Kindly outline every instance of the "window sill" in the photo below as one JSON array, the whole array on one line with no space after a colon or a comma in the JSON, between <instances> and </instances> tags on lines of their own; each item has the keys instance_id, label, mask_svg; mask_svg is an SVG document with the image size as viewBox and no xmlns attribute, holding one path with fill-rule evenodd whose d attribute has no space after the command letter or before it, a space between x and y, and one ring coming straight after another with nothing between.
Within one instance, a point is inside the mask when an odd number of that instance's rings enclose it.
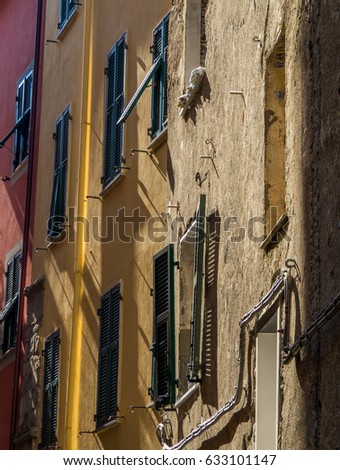
<instances>
[{"instance_id":1,"label":"window sill","mask_svg":"<svg viewBox=\"0 0 340 470\"><path fill-rule=\"evenodd\" d=\"M58 42L60 40L61 40L68 30L71 24L73 23L78 12L78 6L76 5L75 7L68 18L66 19L64 23L59 30L57 37Z\"/></svg>"},{"instance_id":2,"label":"window sill","mask_svg":"<svg viewBox=\"0 0 340 470\"><path fill-rule=\"evenodd\" d=\"M289 219L288 215L287 214L283 214L276 223L263 242L261 243L260 248L265 250L269 249L271 245L278 244L279 240L277 236L281 229L288 223Z\"/></svg>"},{"instance_id":3,"label":"window sill","mask_svg":"<svg viewBox=\"0 0 340 470\"><path fill-rule=\"evenodd\" d=\"M103 189L99 194L100 197L105 197L112 189L114 187L122 180L124 179L125 175L124 170L121 170L123 171L116 176L115 176L113 180L106 186Z\"/></svg>"},{"instance_id":4,"label":"window sill","mask_svg":"<svg viewBox=\"0 0 340 470\"><path fill-rule=\"evenodd\" d=\"M28 156L26 156L26 158L17 166L13 172L10 177L10 184L11 186L16 183L17 180L26 172L28 164Z\"/></svg>"},{"instance_id":5,"label":"window sill","mask_svg":"<svg viewBox=\"0 0 340 470\"><path fill-rule=\"evenodd\" d=\"M67 236L67 232L65 229L59 236L51 238L48 235L46 239L48 242L48 243L46 247L48 249L52 248L54 246L61 244L66 240Z\"/></svg>"},{"instance_id":6,"label":"window sill","mask_svg":"<svg viewBox=\"0 0 340 470\"><path fill-rule=\"evenodd\" d=\"M147 148L149 150L153 152L163 144L167 139L167 127L162 131L152 140Z\"/></svg>"},{"instance_id":7,"label":"window sill","mask_svg":"<svg viewBox=\"0 0 340 470\"><path fill-rule=\"evenodd\" d=\"M6 368L11 364L14 362L16 355L16 348L14 345L14 347L5 352L3 355L0 359L0 371L4 370Z\"/></svg>"},{"instance_id":8,"label":"window sill","mask_svg":"<svg viewBox=\"0 0 340 470\"><path fill-rule=\"evenodd\" d=\"M117 418L115 418L111 420L95 429L94 434L99 435L104 433L107 431L108 431L121 424L121 420Z\"/></svg>"}]
</instances>

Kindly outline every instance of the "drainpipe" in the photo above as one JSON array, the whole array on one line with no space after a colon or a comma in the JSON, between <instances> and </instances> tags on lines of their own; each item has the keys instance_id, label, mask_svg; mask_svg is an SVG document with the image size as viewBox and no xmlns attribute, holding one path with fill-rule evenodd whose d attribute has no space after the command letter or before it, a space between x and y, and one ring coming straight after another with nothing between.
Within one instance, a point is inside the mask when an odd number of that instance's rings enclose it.
<instances>
[{"instance_id":1,"label":"drainpipe","mask_svg":"<svg viewBox=\"0 0 340 470\"><path fill-rule=\"evenodd\" d=\"M32 101L31 118L29 140L28 162L25 206L23 236L22 261L19 295L18 327L16 345L16 351L14 375L13 394L10 436L10 450L15 448L14 438L18 428L20 413L20 404L23 368L25 353L25 336L27 320L27 307L24 293L24 289L26 285L28 268L28 258L32 260L32 245L31 236L33 232L34 218L34 212L35 186L33 186L33 178L35 174L36 164L35 159L37 139L36 132L39 120L38 105L41 77L41 70L40 61L42 56L43 42L43 32L42 25L44 9L44 0L37 0L36 28L33 78Z\"/></svg>"},{"instance_id":2,"label":"drainpipe","mask_svg":"<svg viewBox=\"0 0 340 470\"><path fill-rule=\"evenodd\" d=\"M84 293L83 282L83 275L85 263L85 229L84 224L79 224L76 237L76 252L74 286L74 296L72 318L72 329L69 374L68 383L69 383L66 407L66 450L74 450L78 448L80 402L82 353L82 328L84 316L83 307L83 297ZM92 60L93 8L93 0L87 0L83 5L84 15L83 55L82 76L81 117L79 163L78 206L78 217L87 218L87 206L85 202L87 193L90 155L90 135L92 80Z\"/></svg>"}]
</instances>

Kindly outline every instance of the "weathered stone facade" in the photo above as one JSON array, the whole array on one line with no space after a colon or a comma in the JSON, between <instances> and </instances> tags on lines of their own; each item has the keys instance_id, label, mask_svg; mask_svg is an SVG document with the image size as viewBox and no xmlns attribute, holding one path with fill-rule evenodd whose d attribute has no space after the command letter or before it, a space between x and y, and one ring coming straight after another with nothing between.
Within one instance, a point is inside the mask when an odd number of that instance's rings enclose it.
<instances>
[{"instance_id":1,"label":"weathered stone facade","mask_svg":"<svg viewBox=\"0 0 340 470\"><path fill-rule=\"evenodd\" d=\"M339 103L339 31L340 4L335 0L294 0L290 2L263 0L228 2L217 0L174 0L171 19L168 72L169 113L168 130L169 200L179 207L171 209L171 217L180 216L185 222L194 216L200 194L207 194L207 214L211 218L205 246L205 286L203 290L202 380L185 402L166 415L164 436L168 445L174 445L217 411L233 396L238 379L239 319L259 302L282 270L287 269L292 277L293 289L289 314L289 303L282 300L279 309L277 383L276 449L339 449L339 374L336 367L340 354L337 338L340 320L335 314L288 365L282 364L282 347L294 342L319 313L339 292L340 270L339 193L340 172L338 115ZM186 448L207 449L251 449L260 446L257 435L257 407L263 398L258 395L259 352L258 333L267 331L255 320L246 328L245 365L241 398L237 406L190 442ZM205 66L206 75L187 112L181 117L176 102L185 91L189 79L187 63L197 58L196 66ZM179 259L177 311L183 313L185 293L185 277L181 269L181 243L177 237ZM187 387L182 374L179 389ZM276 213L268 220L273 207L277 208ZM181 235L188 228L180 224ZM191 44L188 30L193 31Z\"/></svg>"}]
</instances>

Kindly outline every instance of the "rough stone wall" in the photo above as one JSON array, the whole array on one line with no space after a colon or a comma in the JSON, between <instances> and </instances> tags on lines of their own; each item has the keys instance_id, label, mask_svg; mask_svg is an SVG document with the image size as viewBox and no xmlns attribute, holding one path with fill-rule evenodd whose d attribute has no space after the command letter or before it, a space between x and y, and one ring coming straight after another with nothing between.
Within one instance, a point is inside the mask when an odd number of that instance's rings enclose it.
<instances>
[{"instance_id":1,"label":"rough stone wall","mask_svg":"<svg viewBox=\"0 0 340 470\"><path fill-rule=\"evenodd\" d=\"M225 2L209 0L206 5L204 30L206 37L205 67L206 74L201 87L185 117L180 117L176 103L185 88L183 46L185 22L184 0L176 0L173 7L169 53L169 121L168 130L170 186L169 199L180 203L179 215L186 221L194 215L200 192L207 194L207 213L217 212L221 220L218 248L215 252L215 292L205 291L205 324L210 326L214 375L205 374L207 339L203 341L203 379L199 390L175 412L168 415L172 425L174 444L223 405L233 394L237 379L239 318L261 299L289 258L295 259L301 276L296 277L289 332L289 340L294 341L312 320L332 299L339 290L340 270L336 260L340 253L339 228L339 199L338 194L340 165L337 147L339 136L336 120L339 101L338 89L339 5L336 0L253 1ZM339 447L338 430L339 377L335 369L340 350L335 340L340 321L335 317L288 366L280 366L280 407L278 449L319 449ZM263 219L265 212L265 82L266 63L283 29L285 33L285 122L285 205L289 220L286 237L265 250L260 247L264 232ZM187 446L198 449L230 448L235 449L254 448L256 428L255 415L256 378L255 363L255 335L248 334L244 390L239 406Z\"/></svg>"}]
</instances>

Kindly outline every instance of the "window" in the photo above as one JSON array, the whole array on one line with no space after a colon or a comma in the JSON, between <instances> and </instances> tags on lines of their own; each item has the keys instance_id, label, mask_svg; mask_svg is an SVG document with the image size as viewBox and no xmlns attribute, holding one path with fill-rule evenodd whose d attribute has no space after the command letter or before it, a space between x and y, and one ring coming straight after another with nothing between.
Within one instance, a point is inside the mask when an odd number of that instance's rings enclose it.
<instances>
[{"instance_id":1,"label":"window","mask_svg":"<svg viewBox=\"0 0 340 470\"><path fill-rule=\"evenodd\" d=\"M58 29L62 29L70 18L72 14L75 9L76 5L77 2L73 0L60 0L60 21L58 24Z\"/></svg>"},{"instance_id":2,"label":"window","mask_svg":"<svg viewBox=\"0 0 340 470\"><path fill-rule=\"evenodd\" d=\"M32 92L32 82L33 74L31 71L20 83L17 90L16 103L16 127L14 145L14 152L13 169L16 169L20 164L28 155L29 129L31 108Z\"/></svg>"},{"instance_id":3,"label":"window","mask_svg":"<svg viewBox=\"0 0 340 470\"><path fill-rule=\"evenodd\" d=\"M106 76L106 119L105 140L103 177L102 181L104 187L114 179L121 171L123 155L123 126L121 122L117 122L121 116L124 108L125 69L125 56L126 44L124 35L116 44L110 52L107 59Z\"/></svg>"},{"instance_id":4,"label":"window","mask_svg":"<svg viewBox=\"0 0 340 470\"><path fill-rule=\"evenodd\" d=\"M160 65L153 76L152 87L152 118L151 137L154 138L166 127L167 123L167 55L168 43L169 21L169 14L156 29L153 34L153 64L160 60Z\"/></svg>"},{"instance_id":5,"label":"window","mask_svg":"<svg viewBox=\"0 0 340 470\"><path fill-rule=\"evenodd\" d=\"M96 421L98 427L115 418L117 414L118 386L119 346L120 322L120 304L121 300L120 283L101 298L101 306L99 311L100 319L100 332L99 349L98 372L97 416Z\"/></svg>"},{"instance_id":6,"label":"window","mask_svg":"<svg viewBox=\"0 0 340 470\"><path fill-rule=\"evenodd\" d=\"M286 187L285 176L285 129L286 125L285 114L285 40L284 33L282 32L272 52L268 58L266 63L265 86L265 203L267 234L271 232L282 216L286 213L285 200Z\"/></svg>"},{"instance_id":7,"label":"window","mask_svg":"<svg viewBox=\"0 0 340 470\"><path fill-rule=\"evenodd\" d=\"M55 149L54 166L50 216L48 223L48 237L52 239L58 237L65 230L65 222L67 187L68 164L69 148L69 132L70 112L68 107L62 114L56 122L56 125L54 137L55 141Z\"/></svg>"},{"instance_id":8,"label":"window","mask_svg":"<svg viewBox=\"0 0 340 470\"><path fill-rule=\"evenodd\" d=\"M128 117L136 105L141 96L151 81L152 79L152 92L151 115L151 127L148 132L152 138L156 137L167 125L167 52L168 42L169 20L169 14L156 29L153 34L153 43L152 47L153 55L153 63L146 76L129 102L118 120L117 124L122 124Z\"/></svg>"},{"instance_id":9,"label":"window","mask_svg":"<svg viewBox=\"0 0 340 470\"><path fill-rule=\"evenodd\" d=\"M17 330L18 300L20 285L21 259L21 253L14 255L7 264L6 279L5 305L0 315L0 321L3 327L3 331L2 352L5 353L10 349L14 347L16 342Z\"/></svg>"},{"instance_id":10,"label":"window","mask_svg":"<svg viewBox=\"0 0 340 470\"><path fill-rule=\"evenodd\" d=\"M153 261L153 327L153 343L151 348L152 354L152 381L150 393L157 409L161 408L169 404L174 404L176 391L175 368L175 350L174 327L174 246L170 244L154 256Z\"/></svg>"},{"instance_id":11,"label":"window","mask_svg":"<svg viewBox=\"0 0 340 470\"><path fill-rule=\"evenodd\" d=\"M43 394L42 417L41 444L41 448L48 448L53 445L55 446L57 439L57 419L59 372L59 361L60 339L60 332L58 330L46 339L44 353L44 371Z\"/></svg>"},{"instance_id":12,"label":"window","mask_svg":"<svg viewBox=\"0 0 340 470\"><path fill-rule=\"evenodd\" d=\"M262 316L258 321L256 328L257 333L256 340L256 408L255 412L256 428L256 449L277 449L278 435L279 407L279 379L280 357L280 336L279 332L280 326L280 307L276 301Z\"/></svg>"}]
</instances>

